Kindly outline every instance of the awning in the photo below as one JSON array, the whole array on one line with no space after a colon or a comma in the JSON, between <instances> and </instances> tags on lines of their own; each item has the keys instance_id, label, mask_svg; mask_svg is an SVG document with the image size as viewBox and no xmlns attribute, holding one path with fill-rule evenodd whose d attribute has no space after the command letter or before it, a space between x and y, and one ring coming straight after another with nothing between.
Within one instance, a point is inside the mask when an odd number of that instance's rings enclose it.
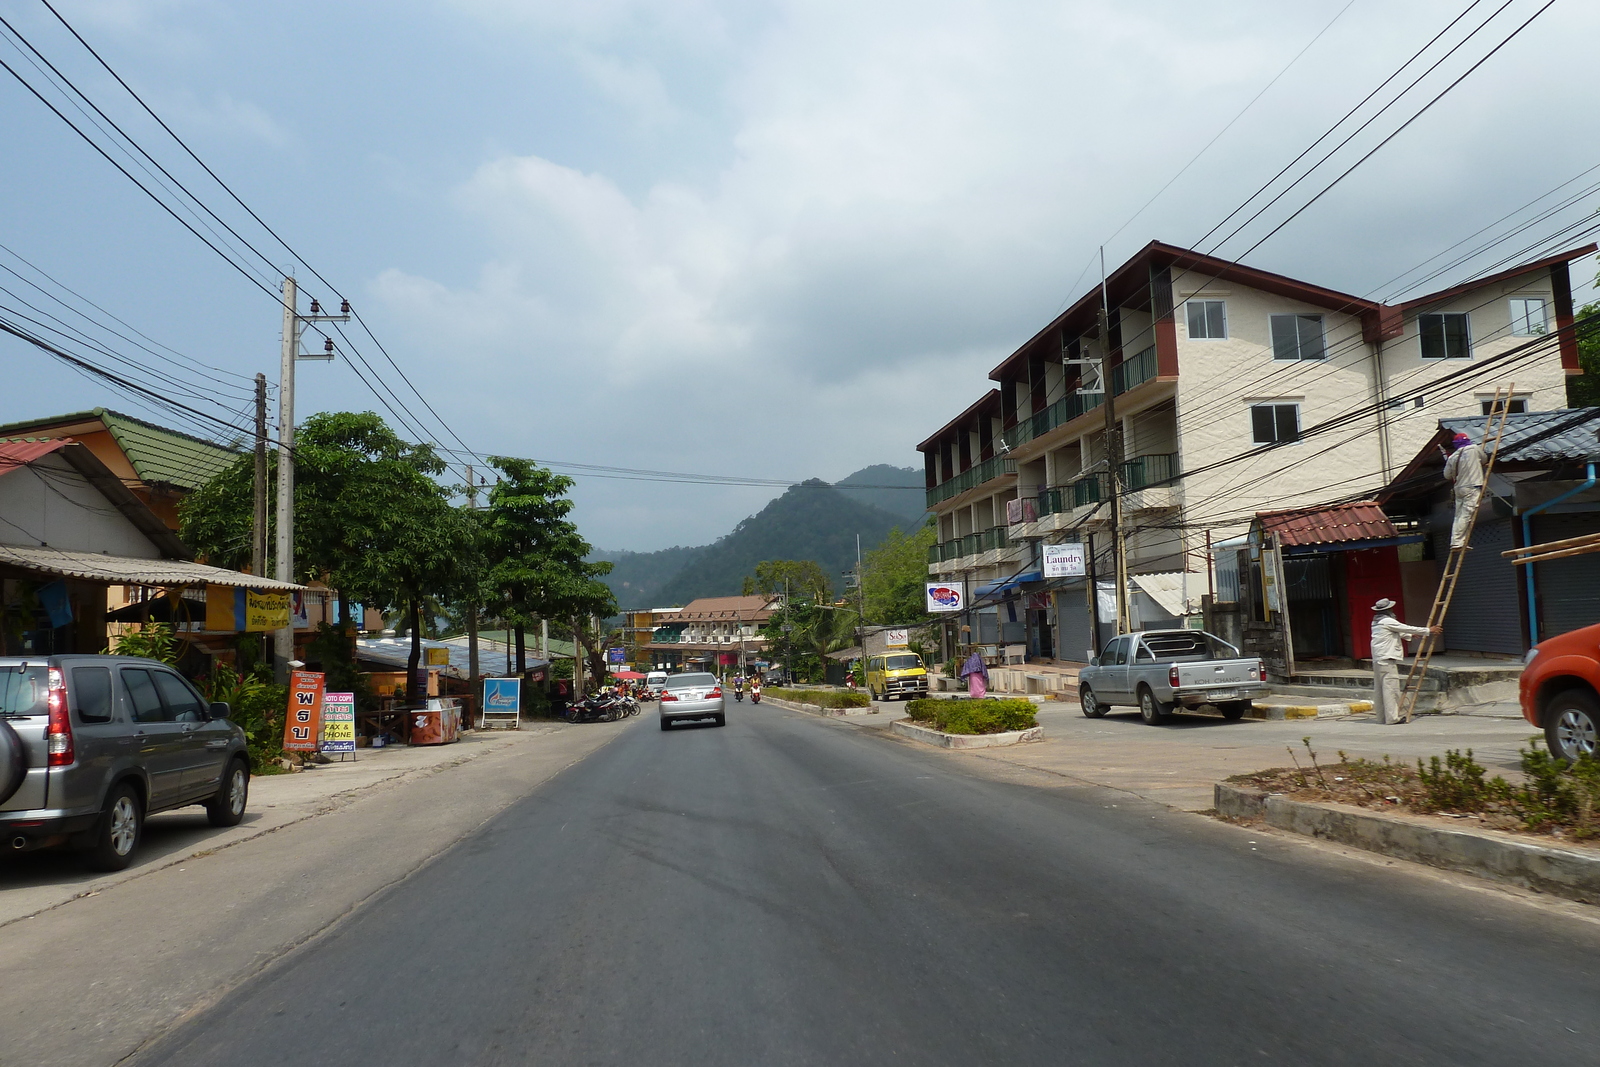
<instances>
[{"instance_id":1,"label":"awning","mask_svg":"<svg viewBox=\"0 0 1600 1067\"><path fill-rule=\"evenodd\" d=\"M1185 576L1183 572L1164 572L1159 573L1129 576L1129 580L1142 591L1151 597L1168 615L1181 618L1189 612L1185 601ZM1204 589L1204 575L1188 577L1189 584L1196 583L1196 599Z\"/></svg>"},{"instance_id":2,"label":"awning","mask_svg":"<svg viewBox=\"0 0 1600 1067\"><path fill-rule=\"evenodd\" d=\"M998 597L1002 598L1009 594L1019 592L1022 585L1044 581L1042 571L1030 571L997 581L979 585L975 591L974 600L992 600Z\"/></svg>"},{"instance_id":3,"label":"awning","mask_svg":"<svg viewBox=\"0 0 1600 1067\"><path fill-rule=\"evenodd\" d=\"M133 558L78 551L67 551L41 546L0 545L0 563L40 573L99 582L157 587L213 585L268 591L303 591L305 586L182 560Z\"/></svg>"}]
</instances>

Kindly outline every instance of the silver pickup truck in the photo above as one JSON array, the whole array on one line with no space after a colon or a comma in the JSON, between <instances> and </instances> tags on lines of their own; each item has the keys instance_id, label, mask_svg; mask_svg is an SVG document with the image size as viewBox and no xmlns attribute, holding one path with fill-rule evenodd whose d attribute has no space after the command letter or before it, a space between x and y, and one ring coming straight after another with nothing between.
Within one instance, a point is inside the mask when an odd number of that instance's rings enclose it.
<instances>
[{"instance_id":1,"label":"silver pickup truck","mask_svg":"<svg viewBox=\"0 0 1600 1067\"><path fill-rule=\"evenodd\" d=\"M1159 724L1175 709L1213 705L1229 720L1240 718L1250 709L1253 698L1268 691L1260 658L1242 657L1234 646L1211 634L1194 630L1160 630L1114 637L1079 675L1079 694L1083 713L1090 717L1103 717L1112 706L1137 706L1146 724Z\"/></svg>"}]
</instances>

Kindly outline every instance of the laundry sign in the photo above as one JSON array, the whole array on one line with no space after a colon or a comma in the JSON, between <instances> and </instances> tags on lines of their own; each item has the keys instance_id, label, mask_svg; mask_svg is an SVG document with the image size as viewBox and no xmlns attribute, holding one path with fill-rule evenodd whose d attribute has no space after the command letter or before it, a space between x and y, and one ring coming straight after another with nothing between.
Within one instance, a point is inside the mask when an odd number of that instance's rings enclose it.
<instances>
[{"instance_id":1,"label":"laundry sign","mask_svg":"<svg viewBox=\"0 0 1600 1067\"><path fill-rule=\"evenodd\" d=\"M1043 574L1045 578L1086 576L1086 556L1084 543L1062 543L1041 545Z\"/></svg>"}]
</instances>

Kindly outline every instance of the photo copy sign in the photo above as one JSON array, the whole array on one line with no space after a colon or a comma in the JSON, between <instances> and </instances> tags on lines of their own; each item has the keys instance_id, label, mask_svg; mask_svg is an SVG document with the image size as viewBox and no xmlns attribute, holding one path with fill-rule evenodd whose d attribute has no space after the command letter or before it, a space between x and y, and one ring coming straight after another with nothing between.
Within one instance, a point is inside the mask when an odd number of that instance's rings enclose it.
<instances>
[{"instance_id":1,"label":"photo copy sign","mask_svg":"<svg viewBox=\"0 0 1600 1067\"><path fill-rule=\"evenodd\" d=\"M325 674L318 672L294 671L291 675L283 748L288 751L316 752L318 746L325 682Z\"/></svg>"},{"instance_id":2,"label":"photo copy sign","mask_svg":"<svg viewBox=\"0 0 1600 1067\"><path fill-rule=\"evenodd\" d=\"M1045 578L1086 576L1086 557L1083 543L1063 543L1042 545L1043 574Z\"/></svg>"},{"instance_id":3,"label":"photo copy sign","mask_svg":"<svg viewBox=\"0 0 1600 1067\"><path fill-rule=\"evenodd\" d=\"M322 738L321 751L326 754L354 754L356 749L355 716L355 695L351 693L325 693L322 706Z\"/></svg>"},{"instance_id":4,"label":"photo copy sign","mask_svg":"<svg viewBox=\"0 0 1600 1067\"><path fill-rule=\"evenodd\" d=\"M965 599L964 582L939 582L931 581L926 583L926 610L931 613L946 613L962 611L965 607Z\"/></svg>"}]
</instances>

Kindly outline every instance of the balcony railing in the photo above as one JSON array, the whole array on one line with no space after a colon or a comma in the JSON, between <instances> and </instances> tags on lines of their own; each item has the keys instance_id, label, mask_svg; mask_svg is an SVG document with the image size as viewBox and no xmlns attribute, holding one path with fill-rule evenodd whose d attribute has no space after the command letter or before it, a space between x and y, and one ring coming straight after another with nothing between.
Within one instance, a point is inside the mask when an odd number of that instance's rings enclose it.
<instances>
[{"instance_id":1,"label":"balcony railing","mask_svg":"<svg viewBox=\"0 0 1600 1067\"><path fill-rule=\"evenodd\" d=\"M1007 443L1014 447L1043 435L1051 430L1101 406L1103 402L1103 393L1080 394L1075 392L1055 402L1045 409L1020 420L1017 425L1006 432Z\"/></svg>"},{"instance_id":2,"label":"balcony railing","mask_svg":"<svg viewBox=\"0 0 1600 1067\"><path fill-rule=\"evenodd\" d=\"M1143 383L1156 378L1158 371L1158 362L1156 348L1152 345L1114 367L1112 371L1112 379L1114 392L1119 395Z\"/></svg>"},{"instance_id":3,"label":"balcony railing","mask_svg":"<svg viewBox=\"0 0 1600 1067\"><path fill-rule=\"evenodd\" d=\"M983 532L980 536L981 551L986 551L1009 548L1008 528L1004 526L994 526Z\"/></svg>"},{"instance_id":4,"label":"balcony railing","mask_svg":"<svg viewBox=\"0 0 1600 1067\"><path fill-rule=\"evenodd\" d=\"M1169 481L1179 472L1178 453L1154 454L1137 457L1122 464L1122 483L1126 490L1136 490Z\"/></svg>"},{"instance_id":5,"label":"balcony railing","mask_svg":"<svg viewBox=\"0 0 1600 1067\"><path fill-rule=\"evenodd\" d=\"M942 545L938 543L929 546L927 554L927 562L931 564L942 562L943 558Z\"/></svg>"},{"instance_id":6,"label":"balcony railing","mask_svg":"<svg viewBox=\"0 0 1600 1067\"><path fill-rule=\"evenodd\" d=\"M936 504L1000 476L1016 473L1016 461L1008 457L997 456L976 465L933 488L926 491L926 505L931 508Z\"/></svg>"},{"instance_id":7,"label":"balcony railing","mask_svg":"<svg viewBox=\"0 0 1600 1067\"><path fill-rule=\"evenodd\" d=\"M975 555L983 551L982 542L985 535L981 532L976 532L961 537L961 555L966 556Z\"/></svg>"},{"instance_id":8,"label":"balcony railing","mask_svg":"<svg viewBox=\"0 0 1600 1067\"><path fill-rule=\"evenodd\" d=\"M941 547L941 558L945 561L950 561L959 558L962 554L962 542L961 538L954 538L944 542Z\"/></svg>"}]
</instances>

